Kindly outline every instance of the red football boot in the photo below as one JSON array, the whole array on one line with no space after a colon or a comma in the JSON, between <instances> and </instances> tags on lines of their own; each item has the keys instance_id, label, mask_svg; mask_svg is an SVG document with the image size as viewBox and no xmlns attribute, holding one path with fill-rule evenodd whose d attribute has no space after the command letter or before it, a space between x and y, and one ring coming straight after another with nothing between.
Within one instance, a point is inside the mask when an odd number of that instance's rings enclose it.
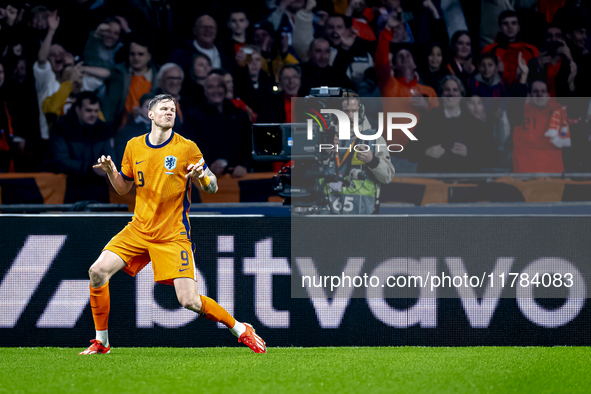
<instances>
[{"instance_id":1,"label":"red football boot","mask_svg":"<svg viewBox=\"0 0 591 394\"><path fill-rule=\"evenodd\" d=\"M104 347L102 343L98 340L94 339L90 341L93 344L84 351L79 353L79 355L104 354L108 354L110 351L110 346L108 347Z\"/></svg>"},{"instance_id":2,"label":"red football boot","mask_svg":"<svg viewBox=\"0 0 591 394\"><path fill-rule=\"evenodd\" d=\"M239 337L238 342L244 344L250 348L254 353L267 353L266 345L264 341L260 336L255 333L255 331L250 324L244 323L246 327L246 331Z\"/></svg>"}]
</instances>

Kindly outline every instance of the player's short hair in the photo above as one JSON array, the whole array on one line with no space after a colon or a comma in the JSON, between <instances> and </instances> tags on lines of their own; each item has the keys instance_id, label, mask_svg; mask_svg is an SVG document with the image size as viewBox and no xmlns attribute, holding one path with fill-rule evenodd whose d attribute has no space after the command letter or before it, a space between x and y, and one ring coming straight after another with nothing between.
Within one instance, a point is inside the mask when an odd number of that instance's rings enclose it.
<instances>
[{"instance_id":1,"label":"player's short hair","mask_svg":"<svg viewBox=\"0 0 591 394\"><path fill-rule=\"evenodd\" d=\"M169 94L158 94L149 102L148 109L151 111L159 102L172 100L175 105L177 104L176 98L173 96Z\"/></svg>"}]
</instances>

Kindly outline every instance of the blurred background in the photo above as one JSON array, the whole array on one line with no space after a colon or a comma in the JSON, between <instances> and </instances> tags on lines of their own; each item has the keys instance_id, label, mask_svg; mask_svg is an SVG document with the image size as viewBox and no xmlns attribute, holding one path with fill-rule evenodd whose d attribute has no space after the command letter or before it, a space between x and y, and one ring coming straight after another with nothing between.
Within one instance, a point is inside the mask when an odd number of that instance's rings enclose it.
<instances>
[{"instance_id":1,"label":"blurred background","mask_svg":"<svg viewBox=\"0 0 591 394\"><path fill-rule=\"evenodd\" d=\"M196 142L219 181L219 192L212 196L193 188L190 220L194 231L200 292L211 296L241 320L252 322L271 346L416 345L590 345L591 308L586 304L591 204L591 62L589 36L591 1L575 0L93 0L0 0L0 244L4 250L0 269L0 346L84 346L93 327L88 296L88 269L107 241L129 221L135 205L135 191L119 197L105 176L91 167L101 155L111 155L119 169L127 141L149 132L148 103L156 94L169 93L178 99L175 132ZM397 132L394 142L405 147L402 152L378 155L376 151L346 158L364 188L338 187L339 199L330 202L331 213L375 213L399 215L371 221L356 216L332 217L316 252L305 243L298 253L290 242L294 234L323 229L313 216L294 221L274 178L287 182L293 163L252 160L252 125L305 122L291 106L320 85L347 89L348 100L342 109L350 114L365 105L368 113L387 112L389 100L406 99L406 111L420 119L413 131L418 143ZM367 299L323 293L313 299L292 299L289 274L298 273L297 257L312 257L328 246L344 265L350 256L381 264L374 251L399 260L403 270L390 273L404 275L419 267L473 274L477 262L489 272L537 272L541 276L575 274L583 277L559 299L534 299L534 289L477 289L453 299L433 299L409 292L408 298L391 298L391 294L368 289ZM178 305L171 287L154 284L149 266L135 278L120 274L113 278L112 335L125 346L229 346L227 338ZM336 241L356 247L346 256ZM373 242L358 244L357 232ZM322 260L313 264L322 275Z\"/></svg>"},{"instance_id":2,"label":"blurred background","mask_svg":"<svg viewBox=\"0 0 591 394\"><path fill-rule=\"evenodd\" d=\"M342 87L360 98L411 97L411 111L423 120L414 130L422 146L389 155L396 174L382 185L381 207L460 203L567 203L591 201L591 124L588 27L591 2L580 0L422 0L255 0L251 1L109 0L55 0L37 1L1 0L0 9L0 209L3 213L46 210L32 205L52 204L54 210L134 210L134 193L118 197L104 175L91 169L98 156L110 154L119 167L127 140L150 131L146 105L155 94L168 93L178 98L175 132L195 141L220 179L220 192L213 197L193 190L194 211L200 203L249 203L252 209L279 209L283 200L272 187L271 179L285 163L263 163L252 160L251 126L258 123L292 123L291 98L309 95L310 88L322 86ZM235 206L222 206L213 210L239 209Z\"/></svg>"}]
</instances>

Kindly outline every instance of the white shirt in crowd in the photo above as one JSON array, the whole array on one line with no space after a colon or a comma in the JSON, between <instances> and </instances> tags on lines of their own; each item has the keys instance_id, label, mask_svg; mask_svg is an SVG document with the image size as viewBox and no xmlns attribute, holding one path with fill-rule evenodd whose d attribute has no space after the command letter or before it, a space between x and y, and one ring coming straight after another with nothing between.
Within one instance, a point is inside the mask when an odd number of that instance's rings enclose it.
<instances>
[{"instance_id":1,"label":"white shirt in crowd","mask_svg":"<svg viewBox=\"0 0 591 394\"><path fill-rule=\"evenodd\" d=\"M200 52L204 54L210 58L212 64L212 68L220 68L222 67L220 54L218 50L215 45L210 49L201 48L195 39L193 42L194 47Z\"/></svg>"},{"instance_id":2,"label":"white shirt in crowd","mask_svg":"<svg viewBox=\"0 0 591 394\"><path fill-rule=\"evenodd\" d=\"M49 133L47 121L45 115L42 110L42 104L44 99L51 96L57 92L60 87L60 83L57 81L56 76L51 67L51 63L47 61L42 67L37 60L33 66L33 72L35 79L35 86L37 93L39 112L39 122L42 139L49 140Z\"/></svg>"}]
</instances>

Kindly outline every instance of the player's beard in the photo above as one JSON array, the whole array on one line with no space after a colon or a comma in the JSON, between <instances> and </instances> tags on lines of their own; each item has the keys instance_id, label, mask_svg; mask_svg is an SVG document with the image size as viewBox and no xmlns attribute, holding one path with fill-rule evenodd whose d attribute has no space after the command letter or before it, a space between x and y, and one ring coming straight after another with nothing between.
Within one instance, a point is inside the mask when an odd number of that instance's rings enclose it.
<instances>
[{"instance_id":1,"label":"player's beard","mask_svg":"<svg viewBox=\"0 0 591 394\"><path fill-rule=\"evenodd\" d=\"M171 122L166 122L166 120L165 119L165 123L160 123L158 120L157 122L154 118L154 124L158 127L164 130L172 128L174 124L174 117Z\"/></svg>"}]
</instances>

